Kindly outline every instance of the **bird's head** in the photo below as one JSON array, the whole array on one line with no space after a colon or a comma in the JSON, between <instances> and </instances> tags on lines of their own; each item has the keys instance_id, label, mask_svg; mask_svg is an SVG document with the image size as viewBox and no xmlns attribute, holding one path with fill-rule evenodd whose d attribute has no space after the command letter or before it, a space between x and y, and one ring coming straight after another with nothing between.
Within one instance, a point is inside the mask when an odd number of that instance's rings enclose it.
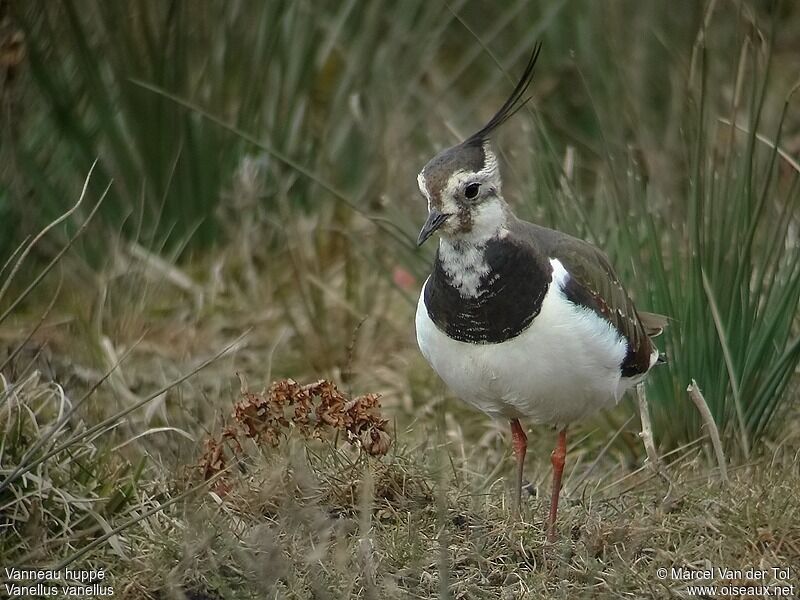
<instances>
[{"instance_id":1,"label":"bird's head","mask_svg":"<svg viewBox=\"0 0 800 600\"><path fill-rule=\"evenodd\" d=\"M490 237L505 221L507 208L501 194L501 179L497 158L490 146L490 135L528 101L523 97L532 79L534 67L541 47L538 43L534 49L524 73L509 97L500 109L485 126L461 143L439 153L427 163L418 176L418 185L428 204L428 217L419 235L418 244L423 244L435 231L454 239Z\"/></svg>"},{"instance_id":2,"label":"bird's head","mask_svg":"<svg viewBox=\"0 0 800 600\"><path fill-rule=\"evenodd\" d=\"M501 196L501 180L496 157L489 146L489 142L485 140L480 143L464 143L442 151L429 162L418 175L418 185L428 204L428 218L417 240L420 245L436 231L452 239L480 233L485 229L494 228L504 212L504 203Z\"/></svg>"}]
</instances>

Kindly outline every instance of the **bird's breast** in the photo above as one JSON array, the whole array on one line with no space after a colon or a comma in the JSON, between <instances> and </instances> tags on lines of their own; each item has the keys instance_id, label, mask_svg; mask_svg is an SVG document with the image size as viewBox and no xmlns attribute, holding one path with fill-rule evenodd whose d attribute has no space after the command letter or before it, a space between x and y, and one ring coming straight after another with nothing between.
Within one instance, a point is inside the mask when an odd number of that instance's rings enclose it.
<instances>
[{"instance_id":1,"label":"bird's breast","mask_svg":"<svg viewBox=\"0 0 800 600\"><path fill-rule=\"evenodd\" d=\"M478 344L497 343L516 337L529 327L538 314L547 291L551 275L550 265L535 253L533 249L506 239L495 238L478 247L440 249L435 260L433 271L423 290L423 301L431 320L441 331L454 340Z\"/></svg>"},{"instance_id":2,"label":"bird's breast","mask_svg":"<svg viewBox=\"0 0 800 600\"><path fill-rule=\"evenodd\" d=\"M576 420L601 408L612 404L619 398L620 365L625 355L626 344L610 324L588 309L575 305L566 298L558 281L550 281L535 317L519 334L497 342L478 343L453 337L433 319L424 289L418 304L416 321L417 339L422 353L437 373L454 393L473 406L496 418L527 418L535 422L563 424ZM425 290L431 285L432 275L425 284Z\"/></svg>"}]
</instances>

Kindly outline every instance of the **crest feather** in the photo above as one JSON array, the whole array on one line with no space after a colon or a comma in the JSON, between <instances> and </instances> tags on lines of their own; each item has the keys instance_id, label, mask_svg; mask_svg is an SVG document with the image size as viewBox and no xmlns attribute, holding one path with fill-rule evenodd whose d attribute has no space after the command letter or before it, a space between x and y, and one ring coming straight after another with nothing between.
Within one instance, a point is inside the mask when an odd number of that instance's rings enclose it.
<instances>
[{"instance_id":1,"label":"crest feather","mask_svg":"<svg viewBox=\"0 0 800 600\"><path fill-rule=\"evenodd\" d=\"M534 72L534 68L541 50L542 45L539 41L534 47L526 67L520 79L511 94L502 106L492 118L478 131L465 140L464 144L476 145L480 145L501 125L510 118L526 104L531 98L530 96L524 99L523 98L532 80Z\"/></svg>"}]
</instances>

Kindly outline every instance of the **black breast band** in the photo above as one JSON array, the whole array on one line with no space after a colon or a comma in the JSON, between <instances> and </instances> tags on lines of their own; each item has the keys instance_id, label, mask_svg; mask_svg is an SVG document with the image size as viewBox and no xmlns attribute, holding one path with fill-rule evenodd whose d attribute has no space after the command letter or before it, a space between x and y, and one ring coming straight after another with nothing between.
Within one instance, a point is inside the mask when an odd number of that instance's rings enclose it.
<instances>
[{"instance_id":1,"label":"black breast band","mask_svg":"<svg viewBox=\"0 0 800 600\"><path fill-rule=\"evenodd\" d=\"M433 271L424 289L424 302L430 317L436 326L451 338L461 341L476 343L499 343L515 337L524 331L539 313L551 278L552 267L532 247L506 238L489 240L483 251L483 258L488 266L488 272L481 276L476 297L464 297L453 283L452 278L444 269L437 251Z\"/></svg>"}]
</instances>

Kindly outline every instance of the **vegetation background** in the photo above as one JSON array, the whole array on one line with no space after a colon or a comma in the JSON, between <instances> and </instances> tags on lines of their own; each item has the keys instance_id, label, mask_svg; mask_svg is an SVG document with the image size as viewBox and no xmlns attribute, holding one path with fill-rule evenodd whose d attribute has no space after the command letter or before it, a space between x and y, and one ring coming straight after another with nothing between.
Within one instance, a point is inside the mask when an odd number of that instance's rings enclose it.
<instances>
[{"instance_id":1,"label":"vegetation background","mask_svg":"<svg viewBox=\"0 0 800 600\"><path fill-rule=\"evenodd\" d=\"M797 96L800 11L794 2L718 0L679 3L573 0L482 2L414 0L135 2L0 0L0 553L4 566L105 568L117 596L133 598L474 598L685 597L686 583L656 578L658 567L792 567L789 584L800 590L800 429L798 425L800 121ZM546 546L542 530L553 431L532 427L526 506L518 521L508 505L511 462L505 426L472 412L447 392L416 351L412 313L433 252L414 247L425 209L415 175L432 154L476 129L506 97L536 40L544 42L530 103L498 137L508 197L523 217L588 239L607 251L639 306L673 318L659 342L670 362L651 376L646 389L661 466L646 460L635 401L572 428L558 545ZM380 457L343 431L311 437L295 411L270 424L277 444L229 436L242 393L284 379L333 381L347 399L379 392L392 446ZM724 463L712 452L709 429L685 390L696 379L721 435ZM243 397L251 403L276 398L274 391Z\"/></svg>"}]
</instances>

